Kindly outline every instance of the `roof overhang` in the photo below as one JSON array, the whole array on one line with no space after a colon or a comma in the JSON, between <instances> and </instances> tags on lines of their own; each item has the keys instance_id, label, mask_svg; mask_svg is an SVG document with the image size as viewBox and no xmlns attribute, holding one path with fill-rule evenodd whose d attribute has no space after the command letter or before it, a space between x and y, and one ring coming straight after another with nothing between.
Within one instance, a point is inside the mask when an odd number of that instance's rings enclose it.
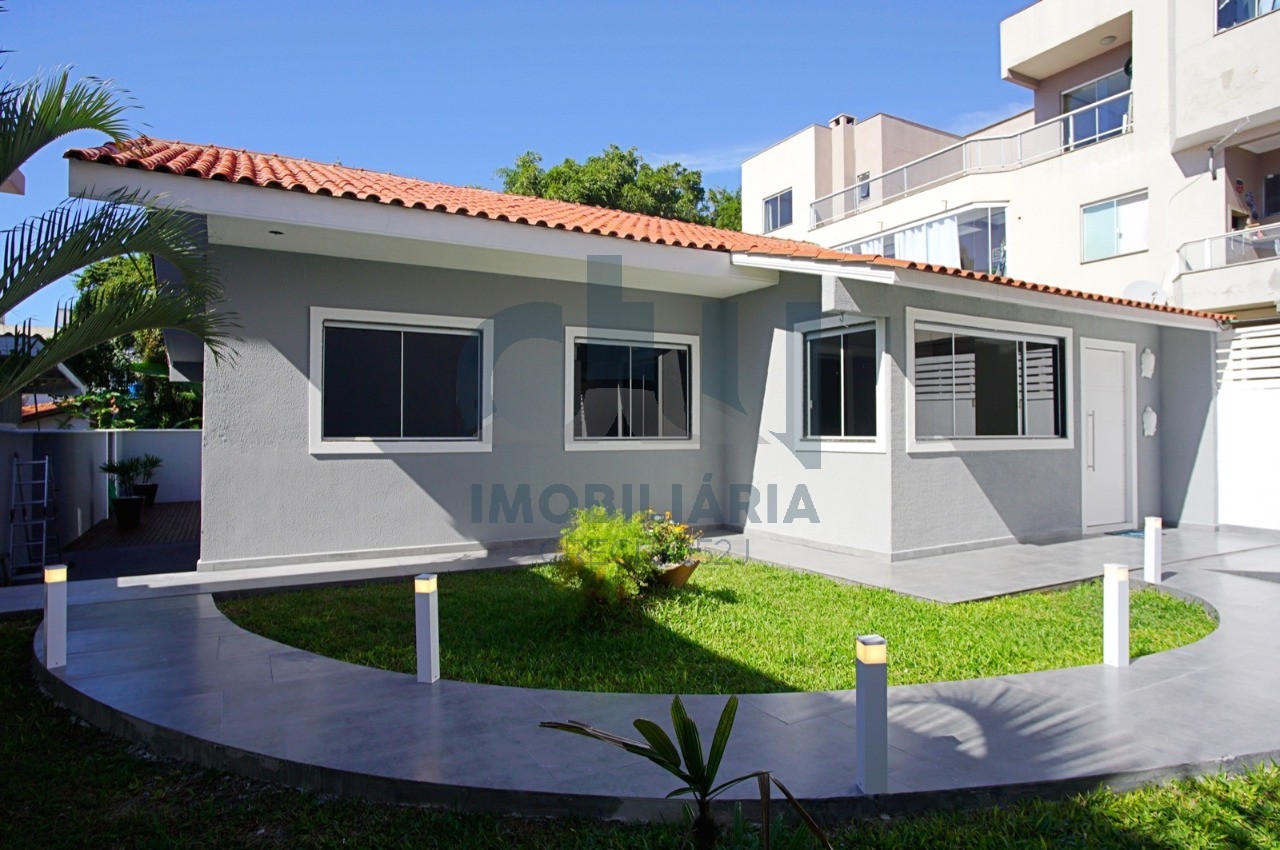
<instances>
[{"instance_id":1,"label":"roof overhang","mask_svg":"<svg viewBox=\"0 0 1280 850\"><path fill-rule=\"evenodd\" d=\"M141 192L169 205L206 216L209 244L321 255L586 283L591 260L601 257L621 258L623 288L722 298L774 285L778 276L769 270L735 266L728 252L683 248L482 218L161 173L71 159L69 193L103 200L119 191Z\"/></svg>"},{"instance_id":2,"label":"roof overhang","mask_svg":"<svg viewBox=\"0 0 1280 850\"><path fill-rule=\"evenodd\" d=\"M1034 4L1001 22L1001 53L1002 75L1005 80L1034 89L1045 79L1081 64L1132 41L1132 11L1116 15L1113 0L1053 0Z\"/></svg>"},{"instance_id":3,"label":"roof overhang","mask_svg":"<svg viewBox=\"0 0 1280 850\"><path fill-rule=\"evenodd\" d=\"M733 258L734 265L819 276L824 279L823 309L839 313L846 310L828 296L829 285L838 279L865 281L1007 303L1020 304L1035 308L1166 326L1215 332L1221 329L1219 323L1212 319L1158 311L1025 288L1005 285L910 269L884 269L865 264L735 254Z\"/></svg>"}]
</instances>

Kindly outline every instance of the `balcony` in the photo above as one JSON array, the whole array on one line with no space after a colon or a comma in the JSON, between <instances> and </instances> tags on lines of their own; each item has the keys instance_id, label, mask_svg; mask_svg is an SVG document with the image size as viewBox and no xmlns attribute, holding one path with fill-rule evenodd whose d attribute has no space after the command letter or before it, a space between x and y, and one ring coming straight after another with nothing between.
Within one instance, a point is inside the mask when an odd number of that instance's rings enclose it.
<instances>
[{"instance_id":1,"label":"balcony","mask_svg":"<svg viewBox=\"0 0 1280 850\"><path fill-rule=\"evenodd\" d=\"M1188 242L1181 246L1178 251L1180 272L1185 274L1274 259L1280 255L1280 223L1254 227L1242 230Z\"/></svg>"},{"instance_id":2,"label":"balcony","mask_svg":"<svg viewBox=\"0 0 1280 850\"><path fill-rule=\"evenodd\" d=\"M815 229L913 194L968 175L1009 171L1049 159L1132 131L1132 92L1125 91L1056 117L1015 134L967 139L900 167L818 199L811 204L810 227Z\"/></svg>"},{"instance_id":3,"label":"balcony","mask_svg":"<svg viewBox=\"0 0 1280 850\"><path fill-rule=\"evenodd\" d=\"M1280 300L1280 224L1272 224L1187 242L1177 252L1178 275L1173 282L1174 303L1193 309L1207 309L1231 312L1247 311L1259 305L1270 306Z\"/></svg>"}]
</instances>

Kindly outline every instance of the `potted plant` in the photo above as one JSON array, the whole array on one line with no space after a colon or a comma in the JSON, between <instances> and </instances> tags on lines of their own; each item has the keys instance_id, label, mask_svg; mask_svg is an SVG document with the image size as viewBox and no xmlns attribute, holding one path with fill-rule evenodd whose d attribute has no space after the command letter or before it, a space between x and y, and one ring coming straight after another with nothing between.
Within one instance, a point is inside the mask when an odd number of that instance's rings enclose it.
<instances>
[{"instance_id":1,"label":"potted plant","mask_svg":"<svg viewBox=\"0 0 1280 850\"><path fill-rule=\"evenodd\" d=\"M163 465L163 459L153 454L147 453L138 458L138 465L140 481L134 485L134 494L144 497L147 508L155 504L158 491L158 483L151 481L156 470Z\"/></svg>"},{"instance_id":2,"label":"potted plant","mask_svg":"<svg viewBox=\"0 0 1280 850\"><path fill-rule=\"evenodd\" d=\"M115 479L116 491L112 504L116 517L117 529L122 532L130 531L138 526L145 498L134 493L135 484L140 472L140 458L104 462L100 467L101 471L110 475Z\"/></svg>"},{"instance_id":3,"label":"potted plant","mask_svg":"<svg viewBox=\"0 0 1280 850\"><path fill-rule=\"evenodd\" d=\"M658 513L650 511L643 522L651 545L650 551L658 569L654 579L659 583L678 588L684 586L698 565L696 558L696 542L701 535L700 531L690 529L687 524L675 522L669 513Z\"/></svg>"}]
</instances>

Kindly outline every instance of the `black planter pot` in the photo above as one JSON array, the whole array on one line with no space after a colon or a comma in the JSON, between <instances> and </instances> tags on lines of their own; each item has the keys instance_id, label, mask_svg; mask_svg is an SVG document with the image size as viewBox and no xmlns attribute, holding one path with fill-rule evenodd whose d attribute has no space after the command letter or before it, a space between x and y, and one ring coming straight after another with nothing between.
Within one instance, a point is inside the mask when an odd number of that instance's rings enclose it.
<instances>
[{"instance_id":1,"label":"black planter pot","mask_svg":"<svg viewBox=\"0 0 1280 850\"><path fill-rule=\"evenodd\" d=\"M158 488L158 483L153 482L151 483L139 483L134 485L133 490L136 496L144 497L147 508L155 504Z\"/></svg>"},{"instance_id":2,"label":"black planter pot","mask_svg":"<svg viewBox=\"0 0 1280 850\"><path fill-rule=\"evenodd\" d=\"M141 496L132 496L128 497L115 497L114 506L118 531L123 532L130 531L138 527L145 499Z\"/></svg>"}]
</instances>

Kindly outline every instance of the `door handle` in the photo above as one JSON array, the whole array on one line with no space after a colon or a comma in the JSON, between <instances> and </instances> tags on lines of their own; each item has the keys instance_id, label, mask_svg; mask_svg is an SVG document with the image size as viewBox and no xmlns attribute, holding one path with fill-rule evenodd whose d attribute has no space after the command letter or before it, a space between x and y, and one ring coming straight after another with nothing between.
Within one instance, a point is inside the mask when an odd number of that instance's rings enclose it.
<instances>
[{"instance_id":1,"label":"door handle","mask_svg":"<svg viewBox=\"0 0 1280 850\"><path fill-rule=\"evenodd\" d=\"M1086 467L1091 471L1096 471L1096 411L1090 411L1087 415L1089 426L1088 430L1089 454L1089 461Z\"/></svg>"}]
</instances>

